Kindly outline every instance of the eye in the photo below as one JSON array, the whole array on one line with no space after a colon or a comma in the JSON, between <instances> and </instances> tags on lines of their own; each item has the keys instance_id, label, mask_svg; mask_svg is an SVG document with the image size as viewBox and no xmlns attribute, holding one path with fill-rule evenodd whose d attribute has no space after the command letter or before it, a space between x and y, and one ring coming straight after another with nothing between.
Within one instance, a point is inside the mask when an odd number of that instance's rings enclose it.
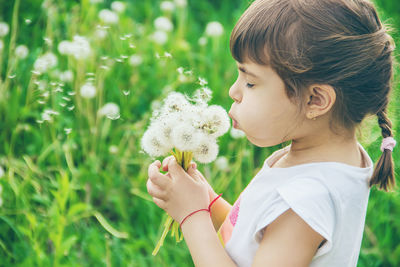
<instances>
[{"instance_id":1,"label":"eye","mask_svg":"<svg viewBox=\"0 0 400 267\"><path fill-rule=\"evenodd\" d=\"M246 87L251 88L255 87L254 86L254 84L246 83Z\"/></svg>"}]
</instances>

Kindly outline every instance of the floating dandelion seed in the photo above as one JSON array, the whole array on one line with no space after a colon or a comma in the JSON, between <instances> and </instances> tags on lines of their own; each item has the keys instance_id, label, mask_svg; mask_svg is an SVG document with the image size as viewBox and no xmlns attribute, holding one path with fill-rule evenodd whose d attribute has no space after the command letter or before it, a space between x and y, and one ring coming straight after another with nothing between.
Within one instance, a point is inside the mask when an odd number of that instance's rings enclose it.
<instances>
[{"instance_id":1,"label":"floating dandelion seed","mask_svg":"<svg viewBox=\"0 0 400 267\"><path fill-rule=\"evenodd\" d=\"M64 96L63 98L62 96L62 99L68 102L72 100L69 98Z\"/></svg>"},{"instance_id":2,"label":"floating dandelion seed","mask_svg":"<svg viewBox=\"0 0 400 267\"><path fill-rule=\"evenodd\" d=\"M218 37L222 35L224 31L224 29L221 23L217 21L212 21L207 24L205 32L206 35L212 37Z\"/></svg>"},{"instance_id":3,"label":"floating dandelion seed","mask_svg":"<svg viewBox=\"0 0 400 267\"><path fill-rule=\"evenodd\" d=\"M131 43L130 42L129 47L133 49L137 47L133 44Z\"/></svg>"},{"instance_id":4,"label":"floating dandelion seed","mask_svg":"<svg viewBox=\"0 0 400 267\"><path fill-rule=\"evenodd\" d=\"M67 103L61 102L58 104L62 107L66 107Z\"/></svg>"},{"instance_id":5,"label":"floating dandelion seed","mask_svg":"<svg viewBox=\"0 0 400 267\"><path fill-rule=\"evenodd\" d=\"M28 25L32 22L31 19L25 19L25 23Z\"/></svg>"},{"instance_id":6,"label":"floating dandelion seed","mask_svg":"<svg viewBox=\"0 0 400 267\"><path fill-rule=\"evenodd\" d=\"M76 107L73 105L69 107L67 107L68 110L71 111Z\"/></svg>"},{"instance_id":7,"label":"floating dandelion seed","mask_svg":"<svg viewBox=\"0 0 400 267\"><path fill-rule=\"evenodd\" d=\"M109 148L109 153L113 154L117 154L119 150L117 146L113 145L112 144Z\"/></svg>"},{"instance_id":8,"label":"floating dandelion seed","mask_svg":"<svg viewBox=\"0 0 400 267\"><path fill-rule=\"evenodd\" d=\"M77 94L75 93L77 92L70 91L72 92L68 92L68 95L72 96Z\"/></svg>"},{"instance_id":9,"label":"floating dandelion seed","mask_svg":"<svg viewBox=\"0 0 400 267\"><path fill-rule=\"evenodd\" d=\"M72 128L64 128L65 133L68 135L72 132Z\"/></svg>"},{"instance_id":10,"label":"floating dandelion seed","mask_svg":"<svg viewBox=\"0 0 400 267\"><path fill-rule=\"evenodd\" d=\"M0 22L0 37L2 37L6 36L9 32L9 26L8 24L4 22Z\"/></svg>"},{"instance_id":11,"label":"floating dandelion seed","mask_svg":"<svg viewBox=\"0 0 400 267\"><path fill-rule=\"evenodd\" d=\"M123 91L123 93L126 97L127 96L130 94L130 91Z\"/></svg>"},{"instance_id":12,"label":"floating dandelion seed","mask_svg":"<svg viewBox=\"0 0 400 267\"><path fill-rule=\"evenodd\" d=\"M208 83L204 78L198 77L199 82L200 86L203 86L208 84Z\"/></svg>"},{"instance_id":13,"label":"floating dandelion seed","mask_svg":"<svg viewBox=\"0 0 400 267\"><path fill-rule=\"evenodd\" d=\"M46 102L41 100L36 101L41 105L47 104L46 103Z\"/></svg>"},{"instance_id":14,"label":"floating dandelion seed","mask_svg":"<svg viewBox=\"0 0 400 267\"><path fill-rule=\"evenodd\" d=\"M164 55L166 58L172 58L172 54L168 53L170 52L165 52Z\"/></svg>"},{"instance_id":15,"label":"floating dandelion seed","mask_svg":"<svg viewBox=\"0 0 400 267\"><path fill-rule=\"evenodd\" d=\"M10 79L14 79L16 76L16 74L12 74L14 75L9 75L8 78Z\"/></svg>"}]
</instances>

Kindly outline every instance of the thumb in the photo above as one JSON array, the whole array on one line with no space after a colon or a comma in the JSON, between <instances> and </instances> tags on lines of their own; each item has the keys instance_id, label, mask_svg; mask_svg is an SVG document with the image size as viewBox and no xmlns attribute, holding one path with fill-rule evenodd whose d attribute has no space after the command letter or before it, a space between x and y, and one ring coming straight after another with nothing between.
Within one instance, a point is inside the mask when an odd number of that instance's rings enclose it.
<instances>
[{"instance_id":1,"label":"thumb","mask_svg":"<svg viewBox=\"0 0 400 267\"><path fill-rule=\"evenodd\" d=\"M168 171L171 175L172 176L181 175L186 173L184 169L178 164L175 158L171 158L168 162Z\"/></svg>"}]
</instances>

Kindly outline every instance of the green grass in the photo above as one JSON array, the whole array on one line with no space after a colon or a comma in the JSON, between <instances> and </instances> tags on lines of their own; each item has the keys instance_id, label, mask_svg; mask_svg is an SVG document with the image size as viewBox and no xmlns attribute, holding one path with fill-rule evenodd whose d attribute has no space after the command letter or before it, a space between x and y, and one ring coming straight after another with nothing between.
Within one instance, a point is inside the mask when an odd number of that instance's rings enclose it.
<instances>
[{"instance_id":1,"label":"green grass","mask_svg":"<svg viewBox=\"0 0 400 267\"><path fill-rule=\"evenodd\" d=\"M213 102L229 109L231 102L226 95L236 75L236 68L229 52L229 34L235 22L247 6L247 1L190 1L189 7L178 9L169 15L175 26L166 45L156 45L149 37L154 31L153 20L162 14L159 8L159 1L127 1L127 8L119 17L119 23L107 29L107 38L100 40L93 34L100 23L98 16L99 9L110 8L111 1L93 5L88 1L47 1L47 7L42 7L42 0L12 1L0 0L0 20L12 24L9 34L2 38L5 45L0 61L0 165L7 172L0 180L3 204L0 208L0 266L192 266L191 258L183 241L177 245L172 239L167 240L157 257L150 256L161 230L160 224L165 214L150 199L146 190L147 166L152 160L140 151L140 140L151 115L151 107L173 90L190 93L199 86L197 77L205 77L214 93ZM371 193L359 266L400 266L400 208L399 191L389 194L372 189ZM227 134L220 139L220 154L228 158L230 165L229 170L220 170L213 164L199 166L200 170L207 176L217 192L221 192L232 203L261 166L263 161L274 149L259 149L244 139L233 139ZM93 53L87 60L77 60L70 56L60 55L56 46L63 40L71 40L75 34L87 37ZM361 141L375 161L380 155L380 133L374 118L365 123ZM35 60L49 50L58 56L58 65L39 76L31 72ZM224 35L219 38L209 39L205 47L198 44L199 37L203 36L206 24L214 19L220 21L225 27ZM119 105L121 117L116 120L100 117L97 111L108 101ZM393 6L382 0L378 2L382 16L391 19L395 29L399 19L394 11L396 1L392 1ZM399 90L397 82L390 111L396 133L399 126ZM80 88L88 79L97 87L97 96L92 99L83 99L79 93ZM60 86L57 71L72 70L75 79ZM17 59L14 55L15 46L26 44L30 51L26 59ZM45 109L51 109L59 113L49 122L38 123ZM125 56L140 54L144 62L138 66L131 66ZM177 70L180 66L194 75L186 75L190 82L181 82ZM396 149L395 158L398 167L400 158ZM165 52L172 53L172 58L164 57ZM46 43L44 36L52 41ZM65 129L72 129L68 135ZM399 40L397 31L394 36Z\"/></svg>"}]
</instances>

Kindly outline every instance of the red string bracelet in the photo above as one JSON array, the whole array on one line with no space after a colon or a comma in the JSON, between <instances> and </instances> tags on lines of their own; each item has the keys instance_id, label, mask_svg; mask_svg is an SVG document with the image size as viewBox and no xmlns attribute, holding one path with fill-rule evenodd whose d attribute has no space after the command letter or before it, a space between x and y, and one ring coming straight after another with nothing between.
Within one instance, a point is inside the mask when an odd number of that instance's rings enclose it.
<instances>
[{"instance_id":1,"label":"red string bracelet","mask_svg":"<svg viewBox=\"0 0 400 267\"><path fill-rule=\"evenodd\" d=\"M184 218L180 224L180 229L182 225L185 221L187 219L194 214L201 211L206 211L210 213L211 216L211 206L223 195L221 194L219 195L213 200L212 200L207 209L200 209L193 212L189 214Z\"/></svg>"}]
</instances>

